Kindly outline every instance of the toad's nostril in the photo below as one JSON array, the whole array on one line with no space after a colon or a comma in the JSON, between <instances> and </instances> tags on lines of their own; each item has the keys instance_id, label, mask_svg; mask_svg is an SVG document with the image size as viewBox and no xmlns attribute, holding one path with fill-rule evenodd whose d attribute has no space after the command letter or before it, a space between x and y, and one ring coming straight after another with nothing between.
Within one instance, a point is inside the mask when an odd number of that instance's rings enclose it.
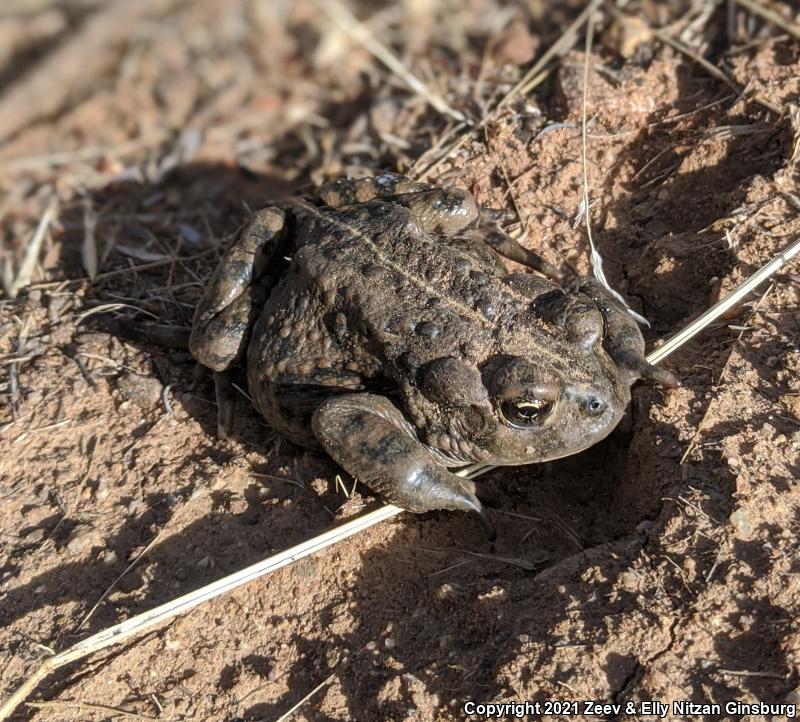
<instances>
[{"instance_id":1,"label":"toad's nostril","mask_svg":"<svg viewBox=\"0 0 800 722\"><path fill-rule=\"evenodd\" d=\"M598 397L590 396L585 401L583 406L585 410L590 416L599 416L606 408L606 403Z\"/></svg>"}]
</instances>

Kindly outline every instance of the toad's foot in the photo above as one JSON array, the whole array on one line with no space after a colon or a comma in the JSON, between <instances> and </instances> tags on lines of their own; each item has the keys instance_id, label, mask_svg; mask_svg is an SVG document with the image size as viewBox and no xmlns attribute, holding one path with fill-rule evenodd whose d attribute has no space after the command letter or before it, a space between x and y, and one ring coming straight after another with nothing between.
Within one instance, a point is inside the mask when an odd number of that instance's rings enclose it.
<instances>
[{"instance_id":1,"label":"toad's foot","mask_svg":"<svg viewBox=\"0 0 800 722\"><path fill-rule=\"evenodd\" d=\"M196 309L189 344L191 353L200 363L216 372L225 371L238 363L244 351L255 316L259 312L271 285L264 277L269 273L276 257L280 254L286 234L284 211L270 207L257 212L253 219L223 256Z\"/></svg>"},{"instance_id":2,"label":"toad's foot","mask_svg":"<svg viewBox=\"0 0 800 722\"><path fill-rule=\"evenodd\" d=\"M189 343L190 352L198 362L213 371L218 409L218 436L223 439L231 435L234 415L234 395L227 371L239 364L249 339L251 328L271 287L270 274L274 274L275 260L282 251L286 235L284 212L277 208L269 207L257 212L252 220L226 252L195 311Z\"/></svg>"},{"instance_id":3,"label":"toad's foot","mask_svg":"<svg viewBox=\"0 0 800 722\"><path fill-rule=\"evenodd\" d=\"M476 496L474 482L455 475L440 464L417 438L412 428L395 406L384 396L365 393L336 396L326 401L315 412L312 425L316 437L333 459L349 473L383 496L386 500L412 512L419 513L439 509L467 511L477 513L491 540L495 535L494 527L486 511Z\"/></svg>"}]
</instances>

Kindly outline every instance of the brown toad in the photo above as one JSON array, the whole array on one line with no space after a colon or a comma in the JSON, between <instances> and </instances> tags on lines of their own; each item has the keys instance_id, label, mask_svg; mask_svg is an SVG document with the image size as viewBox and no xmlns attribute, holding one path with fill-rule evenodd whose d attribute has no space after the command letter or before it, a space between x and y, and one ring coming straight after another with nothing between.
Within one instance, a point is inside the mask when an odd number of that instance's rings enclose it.
<instances>
[{"instance_id":1,"label":"brown toad","mask_svg":"<svg viewBox=\"0 0 800 722\"><path fill-rule=\"evenodd\" d=\"M480 208L468 192L430 187L392 174L373 178L335 181L321 187L315 200L295 199L258 211L223 258L196 311L190 345L195 359L215 372L219 391L228 368L245 364L250 395L269 424L289 440L305 447L324 449L345 470L390 501L412 512L443 509L475 511L491 527L472 483L447 469L477 462L495 465L529 464L571 455L603 439L617 425L629 400L631 383L643 375L670 384L672 376L647 364L640 330L621 304L590 278L580 278L565 287L531 273L508 273L497 252L557 279L558 273L538 255L521 247L498 228L502 212ZM219 425L224 434L232 418L222 405Z\"/></svg>"}]
</instances>

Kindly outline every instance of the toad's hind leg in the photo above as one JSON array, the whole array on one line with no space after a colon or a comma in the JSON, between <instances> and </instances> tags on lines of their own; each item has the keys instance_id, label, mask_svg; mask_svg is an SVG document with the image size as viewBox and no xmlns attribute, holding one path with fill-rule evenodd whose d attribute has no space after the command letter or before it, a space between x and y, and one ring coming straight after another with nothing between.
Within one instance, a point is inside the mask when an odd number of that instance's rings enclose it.
<instances>
[{"instance_id":1,"label":"toad's hind leg","mask_svg":"<svg viewBox=\"0 0 800 722\"><path fill-rule=\"evenodd\" d=\"M474 482L457 476L441 465L417 438L400 412L387 398L376 394L363 393L335 396L322 403L313 416L312 427L316 437L333 459L349 473L391 502L411 512L419 513L439 509L470 511L478 515L490 538L494 538L494 528L486 511L476 496Z\"/></svg>"},{"instance_id":2,"label":"toad's hind leg","mask_svg":"<svg viewBox=\"0 0 800 722\"><path fill-rule=\"evenodd\" d=\"M271 288L270 274L277 273L276 261L282 251L286 237L284 211L271 207L258 212L223 256L195 310L189 344L190 351L197 361L214 372L217 399L219 407L218 422L218 434L224 438L229 434L233 416L232 407L233 400L229 380L222 375L240 362L248 342L251 328Z\"/></svg>"}]
</instances>

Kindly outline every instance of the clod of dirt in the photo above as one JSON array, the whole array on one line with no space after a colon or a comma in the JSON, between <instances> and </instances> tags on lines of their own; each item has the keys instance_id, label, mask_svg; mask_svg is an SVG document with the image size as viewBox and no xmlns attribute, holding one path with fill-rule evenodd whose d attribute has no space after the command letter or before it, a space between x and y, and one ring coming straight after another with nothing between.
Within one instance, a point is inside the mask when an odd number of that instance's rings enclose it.
<instances>
[{"instance_id":1,"label":"clod of dirt","mask_svg":"<svg viewBox=\"0 0 800 722\"><path fill-rule=\"evenodd\" d=\"M69 538L66 545L67 550L73 554L78 554L91 548L97 540L97 535L91 527L87 526L78 526L72 533Z\"/></svg>"},{"instance_id":2,"label":"clod of dirt","mask_svg":"<svg viewBox=\"0 0 800 722\"><path fill-rule=\"evenodd\" d=\"M729 520L737 532L740 537L749 538L752 531L752 526L746 512L741 509L737 509L730 515Z\"/></svg>"},{"instance_id":3,"label":"clod of dirt","mask_svg":"<svg viewBox=\"0 0 800 722\"><path fill-rule=\"evenodd\" d=\"M132 402L143 409L151 408L160 402L163 389L162 383L154 377L150 376L143 376L139 374L131 372L126 372L118 378L117 383L118 389L124 398Z\"/></svg>"}]
</instances>

